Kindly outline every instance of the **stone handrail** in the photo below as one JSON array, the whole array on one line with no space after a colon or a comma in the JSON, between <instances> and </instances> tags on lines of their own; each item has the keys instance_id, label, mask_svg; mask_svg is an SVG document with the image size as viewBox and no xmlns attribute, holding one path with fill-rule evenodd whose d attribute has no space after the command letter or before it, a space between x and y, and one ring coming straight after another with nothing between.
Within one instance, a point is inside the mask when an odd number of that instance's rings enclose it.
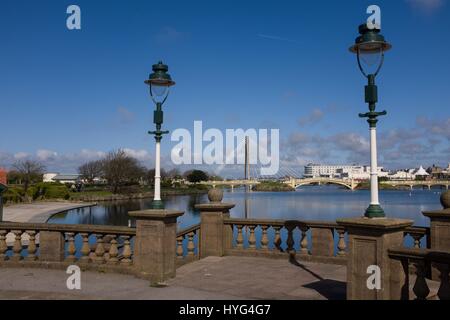
<instances>
[{"instance_id":1,"label":"stone handrail","mask_svg":"<svg viewBox=\"0 0 450 320\"><path fill-rule=\"evenodd\" d=\"M133 265L133 256L132 239L137 234L134 228L91 225L74 225L31 223L6 223L0 223L0 264L13 265L29 262L37 266L50 265L63 267L72 264L78 264L90 269L121 269L125 271Z\"/></svg>"},{"instance_id":2,"label":"stone handrail","mask_svg":"<svg viewBox=\"0 0 450 320\"><path fill-rule=\"evenodd\" d=\"M178 265L186 263L198 259L199 256L198 251L198 240L200 229L200 224L197 224L177 232L177 247L176 252Z\"/></svg>"},{"instance_id":3,"label":"stone handrail","mask_svg":"<svg viewBox=\"0 0 450 320\"><path fill-rule=\"evenodd\" d=\"M241 219L229 218L224 220L225 225L231 227L233 236L231 248L225 252L228 254L243 255L254 255L259 256L263 255L278 256L282 257L287 255L293 259L298 254L301 260L314 260L328 263L345 264L347 246L345 240L345 230L334 222L319 221L281 220L257 219ZM255 230L260 230L261 236L257 238L255 234ZM335 237L337 237L337 245L335 249ZM274 241L269 241L270 237Z\"/></svg>"},{"instance_id":4,"label":"stone handrail","mask_svg":"<svg viewBox=\"0 0 450 320\"><path fill-rule=\"evenodd\" d=\"M439 272L440 285L436 296L441 300L450 300L450 284L449 280L450 262L450 252L436 251L428 249L408 248L394 248L388 250L389 256L391 259L401 261L405 275L401 299L408 300L411 298L409 296L410 278L409 274L410 270L410 263L414 266L416 278L414 282L413 290L416 300L423 300L427 299L430 293L430 289L427 283L426 279L431 279L431 266L435 267Z\"/></svg>"}]
</instances>

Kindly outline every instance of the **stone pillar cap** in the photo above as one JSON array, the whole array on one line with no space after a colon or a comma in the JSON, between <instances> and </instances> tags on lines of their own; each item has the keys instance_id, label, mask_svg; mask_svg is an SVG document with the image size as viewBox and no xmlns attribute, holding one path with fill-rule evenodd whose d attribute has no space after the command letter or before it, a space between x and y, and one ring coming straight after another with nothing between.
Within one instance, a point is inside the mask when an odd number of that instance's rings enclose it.
<instances>
[{"instance_id":1,"label":"stone pillar cap","mask_svg":"<svg viewBox=\"0 0 450 320\"><path fill-rule=\"evenodd\" d=\"M172 210L150 209L148 210L132 211L128 212L128 215L137 219L154 220L158 220L170 218L176 218L184 214L184 212L182 211Z\"/></svg>"},{"instance_id":2,"label":"stone pillar cap","mask_svg":"<svg viewBox=\"0 0 450 320\"><path fill-rule=\"evenodd\" d=\"M199 204L195 205L195 208L205 212L221 212L229 210L235 207L235 204L229 203L208 203L204 204Z\"/></svg>"},{"instance_id":3,"label":"stone pillar cap","mask_svg":"<svg viewBox=\"0 0 450 320\"><path fill-rule=\"evenodd\" d=\"M427 217L432 218L445 218L450 219L450 208L445 209L432 211L423 211L422 214Z\"/></svg>"},{"instance_id":4,"label":"stone pillar cap","mask_svg":"<svg viewBox=\"0 0 450 320\"><path fill-rule=\"evenodd\" d=\"M359 217L355 218L349 218L337 219L336 221L338 224L348 228L348 227L352 228L367 229L386 230L386 231L404 228L412 226L414 222L413 220L405 219L383 218L374 218Z\"/></svg>"}]
</instances>

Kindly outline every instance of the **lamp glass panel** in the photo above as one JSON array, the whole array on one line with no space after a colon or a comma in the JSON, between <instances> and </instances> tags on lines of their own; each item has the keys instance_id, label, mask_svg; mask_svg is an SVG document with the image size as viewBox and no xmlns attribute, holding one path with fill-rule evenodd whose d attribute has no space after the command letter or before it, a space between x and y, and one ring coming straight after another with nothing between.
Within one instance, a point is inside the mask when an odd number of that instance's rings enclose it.
<instances>
[{"instance_id":1,"label":"lamp glass panel","mask_svg":"<svg viewBox=\"0 0 450 320\"><path fill-rule=\"evenodd\" d=\"M369 50L363 50L366 48L360 48L358 53L359 55L361 66L366 74L374 74L378 69L382 61L383 48L381 47L377 47L379 48L372 48Z\"/></svg>"},{"instance_id":2,"label":"lamp glass panel","mask_svg":"<svg viewBox=\"0 0 450 320\"><path fill-rule=\"evenodd\" d=\"M162 102L166 97L168 93L169 89L169 88L167 85L151 84L151 93L153 98L158 102Z\"/></svg>"}]
</instances>

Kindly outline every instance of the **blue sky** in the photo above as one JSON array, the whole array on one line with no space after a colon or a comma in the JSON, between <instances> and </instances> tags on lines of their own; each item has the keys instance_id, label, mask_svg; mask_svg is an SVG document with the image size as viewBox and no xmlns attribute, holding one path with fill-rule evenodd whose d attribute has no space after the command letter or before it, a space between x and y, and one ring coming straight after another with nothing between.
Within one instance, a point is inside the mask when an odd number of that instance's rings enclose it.
<instances>
[{"instance_id":1,"label":"blue sky","mask_svg":"<svg viewBox=\"0 0 450 320\"><path fill-rule=\"evenodd\" d=\"M116 1L7 1L0 6L0 37L2 46L0 57L0 104L3 135L0 141L0 166L8 166L16 160L28 157L40 159L51 171L74 172L80 163L100 157L111 149L125 148L149 167L153 166L154 139L145 132L153 128L152 117L153 105L143 82L155 62L162 60L169 65L171 75L177 83L165 106L165 129L192 128L194 120L202 120L205 128L279 128L281 138L281 166L299 169L308 162L331 163L369 163L368 124L357 115L368 110L363 98L365 81L348 49L357 35L357 26L367 19L366 9L369 4L378 4L382 11L382 32L393 45L393 50L387 53L385 64L377 80L380 97L377 109L389 111L379 122L379 164L392 169L437 164L446 166L450 159L450 66L448 41L450 6L447 0L343 1ZM71 31L66 28L66 8L71 4L79 4L82 14L82 30ZM168 154L175 143L166 138L163 142L164 167L172 167Z\"/></svg>"}]
</instances>

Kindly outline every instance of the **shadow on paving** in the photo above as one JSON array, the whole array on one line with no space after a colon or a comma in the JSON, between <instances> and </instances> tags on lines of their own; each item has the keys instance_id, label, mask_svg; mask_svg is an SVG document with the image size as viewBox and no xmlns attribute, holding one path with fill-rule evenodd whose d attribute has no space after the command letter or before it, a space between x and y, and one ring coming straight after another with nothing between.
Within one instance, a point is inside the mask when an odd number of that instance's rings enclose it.
<instances>
[{"instance_id":1,"label":"shadow on paving","mask_svg":"<svg viewBox=\"0 0 450 320\"><path fill-rule=\"evenodd\" d=\"M300 268L309 273L318 280L318 281L307 284L302 286L302 287L314 290L324 297L329 300L346 300L346 282L329 279L324 278L296 260L294 256L289 256L289 262L294 265Z\"/></svg>"}]
</instances>

